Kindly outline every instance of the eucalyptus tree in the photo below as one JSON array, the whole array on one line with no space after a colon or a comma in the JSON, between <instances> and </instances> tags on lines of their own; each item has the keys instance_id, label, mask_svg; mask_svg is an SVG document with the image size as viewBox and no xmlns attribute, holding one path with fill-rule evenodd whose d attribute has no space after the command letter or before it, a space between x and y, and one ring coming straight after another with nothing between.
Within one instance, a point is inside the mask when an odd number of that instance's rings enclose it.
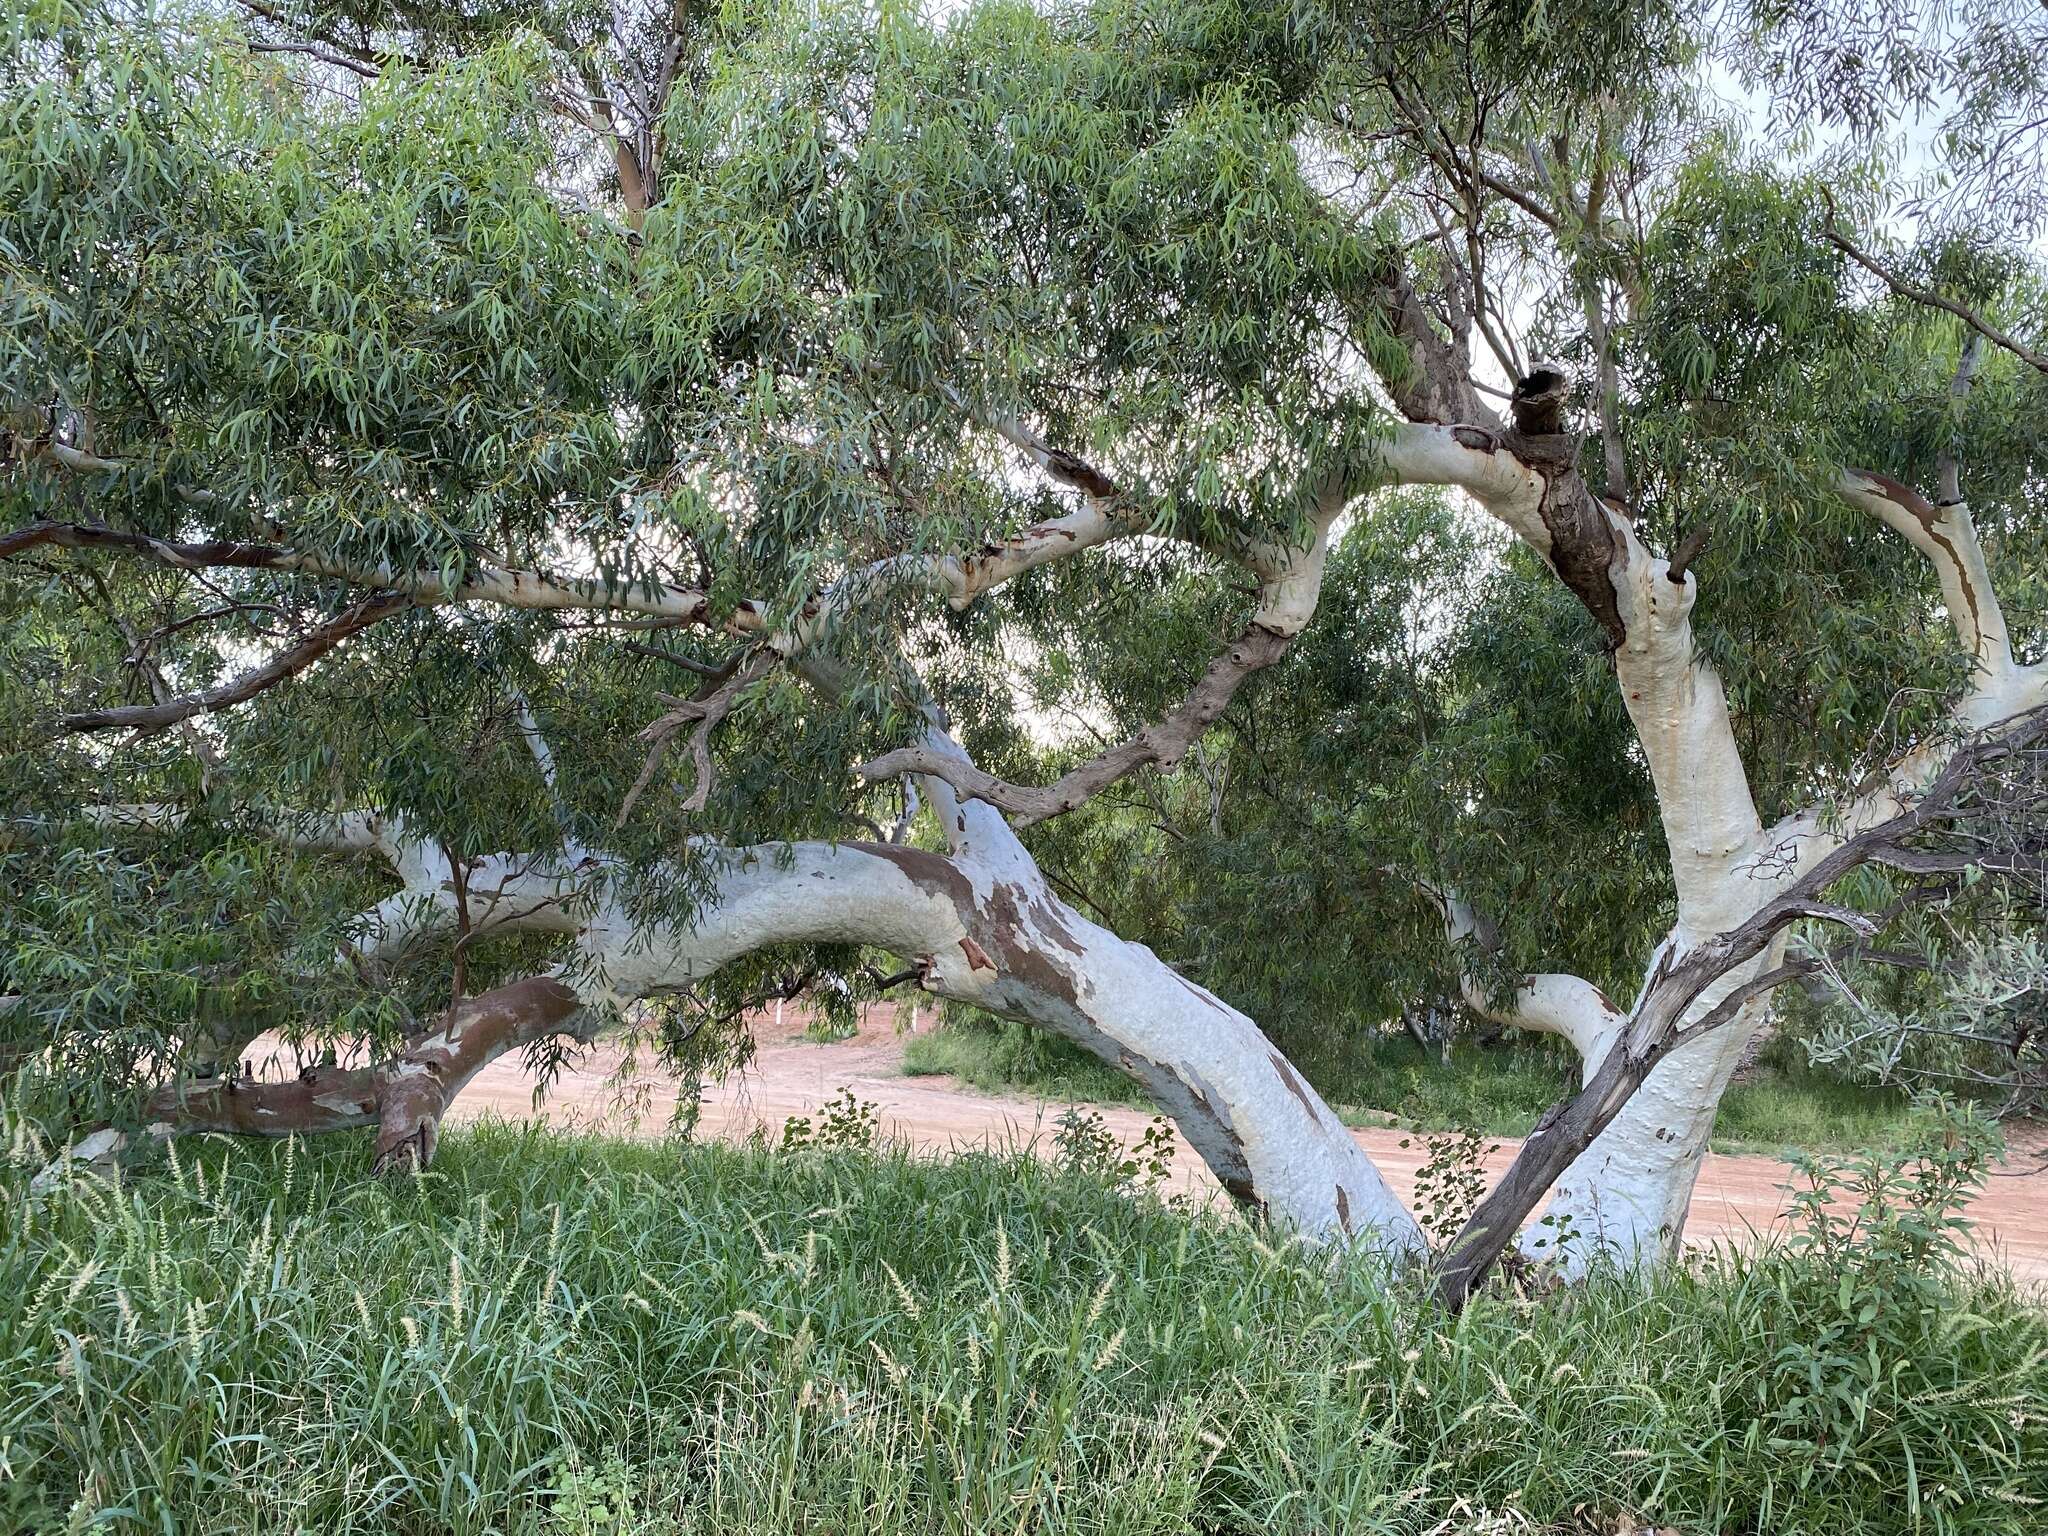
<instances>
[{"instance_id":1,"label":"eucalyptus tree","mask_svg":"<svg viewBox=\"0 0 2048 1536\"><path fill-rule=\"evenodd\" d=\"M1933 271L1970 289L1944 308L1865 282L1835 210L1879 208L1867 168L1786 163L1706 114L1707 15L1632 7L1577 16L1128 2L1085 5L559 13L40 10L11 23L4 163L9 648L4 714L17 768L8 1018L29 1054L120 1085L144 1078L158 1122L271 1133L377 1123L382 1159L425 1159L449 1097L491 1056L572 1036L621 998L732 1006L763 983L890 952L926 990L1055 1031L1137 1076L1236 1195L1302 1230L1416 1248L1418 1229L1336 1117L1245 1013L1072 906L1040 859L1100 815L1104 791L1189 762L1285 769L1300 749L1245 739L1246 684L1341 625L1325 596L1421 579L1383 535L1445 486L1499 522L1519 549L1436 525L1451 607L1392 625L1465 741L1499 700L1563 746L1425 812L1412 766L1373 807L1317 807L1363 854L1353 881L1435 909L1482 1007L1578 1049L1589 1088L1550 1120L1462 1243L1446 1293L1461 1295L1560 1171L1557 1221L1624 1258L1674 1243L1720 1091L1803 919L1842 919L1869 945L1894 906L1967 865L1987 783L2034 759L2048 672L2013 643L2043 603L1990 571L2038 572L2038 284L2013 250ZM1642 891L1655 877L1583 875L1602 812L1655 806L1677 904L1629 1009L1582 976L1521 963L1530 936L1613 901L1497 904L1475 833L1512 836L1523 803L1564 859L1546 878ZM381 1042L376 1067L313 1066L296 1085L248 1083L230 1065L276 1012ZM1044 755L1016 674L1098 721L1105 686L1150 717L1040 786L1018 771ZM1858 917L1841 900L1877 863L1918 879ZM1207 797L1217 842L1238 798L1218 766ZM1941 604L1899 564L1886 533L1936 569ZM1597 768L1550 811L1584 736ZM1512 665L1520 628L1564 675ZM1925 689L1893 710L1887 668Z\"/></svg>"}]
</instances>

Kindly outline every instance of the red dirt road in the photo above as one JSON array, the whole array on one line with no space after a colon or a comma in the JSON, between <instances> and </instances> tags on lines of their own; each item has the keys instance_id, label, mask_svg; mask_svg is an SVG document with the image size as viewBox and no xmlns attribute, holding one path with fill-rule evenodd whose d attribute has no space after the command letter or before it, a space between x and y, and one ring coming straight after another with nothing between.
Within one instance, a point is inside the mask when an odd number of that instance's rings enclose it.
<instances>
[{"instance_id":1,"label":"red dirt road","mask_svg":"<svg viewBox=\"0 0 2048 1536\"><path fill-rule=\"evenodd\" d=\"M746 1071L707 1091L699 1134L739 1140L759 1126L775 1136L790 1116L809 1114L844 1088L880 1109L884 1134L921 1150L1049 1143L1060 1106L981 1093L949 1078L902 1076L903 1040L877 1009L855 1039L829 1044L808 1042L794 1024L779 1030L763 1020L756 1059ZM488 1115L659 1136L677 1100L675 1083L646 1067L624 1087L616 1078L618 1050L601 1046L560 1077L539 1111L532 1104L532 1083L515 1058L503 1059L478 1076L457 1101L451 1120ZM1972 1209L1977 1242L2031 1282L2048 1282L2048 1172L2036 1134ZM1788 1168L1770 1157L1709 1155L1696 1192L1688 1229L1688 1242L1739 1241L1782 1220ZM1399 1130L1361 1129L1354 1131L1403 1199L1411 1199L1424 1151L1419 1144L1403 1148ZM1185 1143L1177 1143L1173 1182L1200 1197L1219 1193L1205 1169ZM1095 1106L1110 1130L1128 1146L1144 1131L1152 1117L1131 1107ZM1504 1171L1517 1145L1506 1140L1487 1161L1490 1175Z\"/></svg>"}]
</instances>

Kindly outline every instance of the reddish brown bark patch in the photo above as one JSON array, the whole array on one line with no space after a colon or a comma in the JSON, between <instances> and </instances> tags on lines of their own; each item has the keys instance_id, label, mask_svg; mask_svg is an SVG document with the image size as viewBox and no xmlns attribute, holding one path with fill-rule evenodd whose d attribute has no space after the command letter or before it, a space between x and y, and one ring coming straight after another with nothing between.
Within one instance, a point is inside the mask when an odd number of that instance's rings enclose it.
<instances>
[{"instance_id":1,"label":"reddish brown bark patch","mask_svg":"<svg viewBox=\"0 0 2048 1536\"><path fill-rule=\"evenodd\" d=\"M886 860L894 864L919 888L947 900L962 914L963 923L976 908L971 880L950 860L934 852L886 843L858 842L844 845Z\"/></svg>"},{"instance_id":2,"label":"reddish brown bark patch","mask_svg":"<svg viewBox=\"0 0 2048 1536\"><path fill-rule=\"evenodd\" d=\"M1269 1051L1269 1058L1284 1084L1314 1120L1319 1118L1315 1103L1309 1096L1302 1082L1285 1058L1276 1052Z\"/></svg>"},{"instance_id":3,"label":"reddish brown bark patch","mask_svg":"<svg viewBox=\"0 0 2048 1536\"><path fill-rule=\"evenodd\" d=\"M1117 486L1091 464L1071 454L1055 449L1047 455L1047 473L1093 498L1108 498L1117 494Z\"/></svg>"},{"instance_id":4,"label":"reddish brown bark patch","mask_svg":"<svg viewBox=\"0 0 2048 1536\"><path fill-rule=\"evenodd\" d=\"M1886 474L1874 470L1858 469L1857 473L1879 485L1887 497L1898 504L1930 530L1938 516L1936 507L1918 490Z\"/></svg>"},{"instance_id":5,"label":"reddish brown bark patch","mask_svg":"<svg viewBox=\"0 0 2048 1536\"><path fill-rule=\"evenodd\" d=\"M1570 459L1545 461L1544 455L1557 451L1547 445L1532 452L1531 441L1511 434L1505 445L1524 463L1546 476L1538 513L1551 537L1550 563L1562 581L1603 630L1611 646L1618 647L1626 637L1612 575L1619 548L1610 516L1584 485Z\"/></svg>"}]
</instances>

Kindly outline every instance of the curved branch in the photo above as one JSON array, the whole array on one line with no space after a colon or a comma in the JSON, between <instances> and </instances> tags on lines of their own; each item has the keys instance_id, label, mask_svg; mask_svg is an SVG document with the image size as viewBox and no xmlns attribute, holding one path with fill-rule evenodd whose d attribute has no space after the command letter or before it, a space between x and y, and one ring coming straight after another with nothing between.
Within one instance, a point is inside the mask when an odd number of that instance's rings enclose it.
<instances>
[{"instance_id":1,"label":"curved branch","mask_svg":"<svg viewBox=\"0 0 2048 1536\"><path fill-rule=\"evenodd\" d=\"M124 728L147 734L160 731L201 714L218 712L238 705L307 669L348 637L414 605L412 598L398 594L385 594L361 601L314 628L301 641L265 663L213 688L186 695L162 698L154 704L126 706L62 716L55 724L53 735L82 734Z\"/></svg>"},{"instance_id":2,"label":"curved branch","mask_svg":"<svg viewBox=\"0 0 2048 1536\"><path fill-rule=\"evenodd\" d=\"M1310 1238L1367 1240L1404 1254L1421 1246L1415 1223L1340 1120L1246 1016L1060 901L1000 815L934 787L929 797L955 848L951 856L892 843L800 843L741 848L700 845L690 885L704 894L685 920L653 923L636 914L601 862L504 854L464 861L469 933L542 929L572 938L574 986L591 999L644 998L688 989L731 962L771 945L850 943L887 951L912 963L925 990L1054 1032L1137 1079L1178 1125L1230 1193ZM391 1160L428 1156L444 1105L488 1057L561 1028L574 1003L563 986L513 1010L492 993L467 1001L446 1026L368 1076L316 1068L297 1084L258 1085L201 1080L154 1107L191 1127L274 1133L380 1122L379 1152ZM380 908L356 955L381 955L428 934L448 934L460 926L446 854L372 817L309 818L301 834L322 846L373 847L393 860L406 889ZM961 756L934 715L925 745ZM165 815L144 807L119 820L157 820Z\"/></svg>"},{"instance_id":3,"label":"curved branch","mask_svg":"<svg viewBox=\"0 0 2048 1536\"><path fill-rule=\"evenodd\" d=\"M2015 664L2006 623L1967 504L1959 500L1938 506L1910 486L1870 469L1845 470L1838 491L1851 504L1871 513L1911 543L1933 567L1959 641L1989 682L2010 676Z\"/></svg>"},{"instance_id":4,"label":"curved branch","mask_svg":"<svg viewBox=\"0 0 2048 1536\"><path fill-rule=\"evenodd\" d=\"M1582 1061L1582 1076L1589 1079L1628 1019L1591 981L1569 973L1526 973L1505 1006L1495 1005L1481 980L1462 964L1458 965L1461 995L1475 1014L1495 1022L1540 1033L1556 1034L1570 1042ZM1413 878L1412 883L1443 916L1448 940L1454 948L1469 943L1492 955L1502 947L1497 928L1461 897L1424 879Z\"/></svg>"},{"instance_id":5,"label":"curved branch","mask_svg":"<svg viewBox=\"0 0 2048 1536\"><path fill-rule=\"evenodd\" d=\"M1959 319L1978 335L2036 369L2048 374L2048 356L2027 346L1992 324L1971 307L1937 292L1912 283L1853 242L1831 219L1825 232L1827 240L1885 283L1893 292L1918 304L1944 311Z\"/></svg>"},{"instance_id":6,"label":"curved branch","mask_svg":"<svg viewBox=\"0 0 2048 1536\"><path fill-rule=\"evenodd\" d=\"M1253 621L1223 654L1212 660L1184 702L1159 721L1046 786L1019 785L998 778L970 764L921 746L896 749L858 767L855 773L871 782L910 773L941 779L963 795L986 802L1009 814L1016 826L1025 827L1080 807L1104 788L1144 766L1157 765L1170 771L1225 709L1245 679L1282 659L1291 644L1291 636L1276 633Z\"/></svg>"},{"instance_id":7,"label":"curved branch","mask_svg":"<svg viewBox=\"0 0 2048 1536\"><path fill-rule=\"evenodd\" d=\"M1969 815L1971 795L1986 770L2021 753L2039 753L2048 737L2048 705L1995 732L1960 744L1918 800L1896 815L1856 833L1732 928L1680 955L1670 951L1651 976L1624 1032L1578 1094L1551 1107L1528 1138L1507 1173L1484 1198L1449 1246L1438 1276L1439 1296L1456 1309L1505 1249L1544 1193L1621 1113L1657 1065L1674 1051L1730 1024L1772 987L1803 972L1801 962L1780 963L1746 978L1740 972L1775 947L1792 923L1808 917L1845 924L1866 938L1877 928L1874 919L1825 900L1825 892L1843 877ZM1733 976L1740 979L1692 1023L1686 1017L1713 989Z\"/></svg>"},{"instance_id":8,"label":"curved branch","mask_svg":"<svg viewBox=\"0 0 2048 1536\"><path fill-rule=\"evenodd\" d=\"M685 725L695 724L690 746L695 768L694 787L681 808L688 813L700 812L707 803L715 772L710 743L714 732L736 706L742 693L769 673L781 658L773 650L763 647L733 669L729 676L713 685L710 681L695 699L684 700L665 694L656 697L673 708L638 733L639 739L651 744L647 760L621 803L616 822L621 826L661 765L674 738Z\"/></svg>"},{"instance_id":9,"label":"curved branch","mask_svg":"<svg viewBox=\"0 0 2048 1536\"><path fill-rule=\"evenodd\" d=\"M175 1083L150 1096L144 1116L173 1133L212 1131L275 1137L378 1125L375 1153L377 1170L423 1166L431 1159L441 1119L451 1102L480 1070L506 1053L563 1032L589 1039L581 1002L571 989L554 979L540 976L500 987L457 1003L429 1033L386 1062L363 1068L311 1067L290 1083L264 1083L230 1076Z\"/></svg>"},{"instance_id":10,"label":"curved branch","mask_svg":"<svg viewBox=\"0 0 2048 1536\"><path fill-rule=\"evenodd\" d=\"M912 772L945 782L957 792L1008 812L1018 826L1028 826L1079 807L1114 782L1148 765L1172 770L1228 706L1246 679L1280 661L1311 619L1318 601L1330 530L1349 499L1349 481L1343 474L1330 474L1314 488L1310 541L1301 547L1253 546L1242 558L1261 574L1259 604L1246 626L1223 652L1211 660L1183 702L1160 720L1067 773L1049 786L1026 786L1002 780L949 753L922 746L897 749L859 766L855 773L870 782Z\"/></svg>"},{"instance_id":11,"label":"curved branch","mask_svg":"<svg viewBox=\"0 0 2048 1536\"><path fill-rule=\"evenodd\" d=\"M1601 626L1611 644L1617 682L1652 776L1679 899L1681 929L1708 935L1740 920L1749 898L1729 876L1763 846L1763 830L1739 753L1722 683L1695 645L1690 615L1697 596L1697 578L1650 553L1630 521L1592 495L1576 472L1576 439L1518 430L1498 436L1475 428L1412 423L1394 430L1381 449L1382 468L1394 480L1459 486L1546 562ZM1531 376L1520 387L1532 425L1551 425L1529 411L1560 399L1556 382Z\"/></svg>"}]
</instances>

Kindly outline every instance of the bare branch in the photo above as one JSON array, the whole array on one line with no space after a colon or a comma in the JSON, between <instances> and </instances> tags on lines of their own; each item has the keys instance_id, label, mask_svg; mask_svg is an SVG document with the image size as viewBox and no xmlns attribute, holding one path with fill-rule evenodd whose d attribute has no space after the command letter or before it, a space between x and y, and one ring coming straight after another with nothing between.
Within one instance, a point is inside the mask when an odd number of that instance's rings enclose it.
<instances>
[{"instance_id":1,"label":"bare branch","mask_svg":"<svg viewBox=\"0 0 2048 1536\"><path fill-rule=\"evenodd\" d=\"M1020 829L1077 808L1112 783L1148 764L1172 769L1228 705L1245 679L1282 659L1293 639L1253 623L1208 667L1182 704L1156 723L1069 772L1049 786L1035 787L1006 782L966 762L920 747L901 748L885 754L855 769L862 778L874 781L912 772L939 778L966 797L980 799L1010 814Z\"/></svg>"},{"instance_id":2,"label":"bare branch","mask_svg":"<svg viewBox=\"0 0 2048 1536\"><path fill-rule=\"evenodd\" d=\"M715 775L710 738L733 709L744 691L769 673L782 658L766 647L750 653L725 680L709 686L696 699L683 700L670 695L657 695L673 708L641 731L638 738L652 744L647 760L621 804L616 823L621 827L662 763L675 736L687 725L695 724L691 745L696 783L681 809L693 813L705 808Z\"/></svg>"},{"instance_id":3,"label":"bare branch","mask_svg":"<svg viewBox=\"0 0 2048 1536\"><path fill-rule=\"evenodd\" d=\"M1963 348L1951 385L1950 394L1952 414L1959 417L1972 387L1982 351L1981 338L1973 334ZM1960 467L1949 443L1945 441L1937 456L1937 493L1940 505L1953 505L1962 502Z\"/></svg>"},{"instance_id":4,"label":"bare branch","mask_svg":"<svg viewBox=\"0 0 2048 1536\"><path fill-rule=\"evenodd\" d=\"M1123 500L1126 494L1116 482L1087 460L1054 447L1019 416L995 416L977 409L956 389L942 382L939 392L955 409L1001 436L1056 482L1076 490L1094 502L1113 503Z\"/></svg>"},{"instance_id":5,"label":"bare branch","mask_svg":"<svg viewBox=\"0 0 2048 1536\"><path fill-rule=\"evenodd\" d=\"M350 56L314 43L301 41L264 41L251 38L244 43L250 52L258 54L294 54L312 57L320 62L352 72L365 79L374 80L381 78L382 70Z\"/></svg>"},{"instance_id":6,"label":"bare branch","mask_svg":"<svg viewBox=\"0 0 2048 1536\"><path fill-rule=\"evenodd\" d=\"M309 632L300 642L264 664L214 688L145 705L136 705L69 715L59 718L52 735L81 734L126 727L143 734L159 731L201 714L218 712L244 702L308 668L345 639L391 615L414 606L411 598L401 594L383 594L357 603Z\"/></svg>"},{"instance_id":7,"label":"bare branch","mask_svg":"<svg viewBox=\"0 0 2048 1536\"><path fill-rule=\"evenodd\" d=\"M1682 538L1668 561L1666 575L1672 583L1682 585L1692 564L1706 548L1712 536L1712 523L1702 522L1694 525Z\"/></svg>"},{"instance_id":8,"label":"bare branch","mask_svg":"<svg viewBox=\"0 0 2048 1536\"><path fill-rule=\"evenodd\" d=\"M1588 1074L1596 1067L1627 1018L1596 985L1570 973L1526 973L1520 976L1513 995L1497 1007L1463 946L1471 945L1485 955L1498 955L1504 946L1499 929L1490 917L1475 910L1465 899L1431 880L1390 868L1386 873L1409 881L1443 917L1447 938L1456 955L1461 995L1471 1011L1483 1019L1535 1032L1556 1034L1570 1041Z\"/></svg>"},{"instance_id":9,"label":"bare branch","mask_svg":"<svg viewBox=\"0 0 2048 1536\"><path fill-rule=\"evenodd\" d=\"M416 56L387 49L366 47L328 34L313 37L307 44L290 39L283 42L260 43L252 39L248 45L256 52L307 52L327 62L373 79L378 78L384 69L397 65L423 71L428 66ZM290 27L291 19L262 0L236 0L242 9L260 20L277 27Z\"/></svg>"},{"instance_id":10,"label":"bare branch","mask_svg":"<svg viewBox=\"0 0 2048 1536\"><path fill-rule=\"evenodd\" d=\"M1749 1002L1774 990L1783 983L1818 973L1826 967L1824 961L1814 956L1795 956L1778 965L1763 971L1729 991L1705 1014L1674 1036L1674 1043L1703 1036L1732 1022Z\"/></svg>"},{"instance_id":11,"label":"bare branch","mask_svg":"<svg viewBox=\"0 0 2048 1536\"><path fill-rule=\"evenodd\" d=\"M663 661L703 677L721 680L730 676L740 657L739 653L718 664L706 663L668 649L638 642L627 642L622 646L627 652Z\"/></svg>"},{"instance_id":12,"label":"bare branch","mask_svg":"<svg viewBox=\"0 0 2048 1536\"><path fill-rule=\"evenodd\" d=\"M146 681L153 699L160 705L171 704L177 695L149 654L150 642L140 636L121 609L98 571L88 571L89 582L100 604L129 647L128 663L134 666ZM221 766L217 752L198 730L187 722L182 727L182 733L199 769L202 788L209 787Z\"/></svg>"},{"instance_id":13,"label":"bare branch","mask_svg":"<svg viewBox=\"0 0 2048 1536\"><path fill-rule=\"evenodd\" d=\"M1913 302L1944 311L1956 317L1980 336L2036 369L2048 374L2048 356L2027 346L1992 324L1970 306L1913 283L1854 243L1832 219L1832 211L1825 234L1830 242L1886 284L1892 291Z\"/></svg>"},{"instance_id":14,"label":"bare branch","mask_svg":"<svg viewBox=\"0 0 2048 1536\"><path fill-rule=\"evenodd\" d=\"M1077 808L1112 783L1150 764L1172 770L1224 711L1248 677L1277 663L1311 619L1318 600L1329 531L1349 499L1349 479L1342 471L1323 474L1303 488L1311 534L1305 546L1256 545L1240 552L1240 558L1260 573L1259 605L1242 631L1206 668L1183 702L1158 721L1044 787L1022 786L998 779L955 755L923 745L891 751L855 769L859 776L870 781L911 773L927 775L1013 816L1022 827Z\"/></svg>"}]
</instances>

